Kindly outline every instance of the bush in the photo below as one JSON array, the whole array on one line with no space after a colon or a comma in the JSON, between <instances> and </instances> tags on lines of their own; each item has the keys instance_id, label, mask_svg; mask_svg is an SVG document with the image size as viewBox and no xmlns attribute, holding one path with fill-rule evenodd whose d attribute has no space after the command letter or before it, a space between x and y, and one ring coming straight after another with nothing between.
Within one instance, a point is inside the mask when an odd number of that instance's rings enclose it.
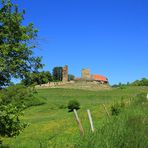
<instances>
[{"instance_id":1,"label":"bush","mask_svg":"<svg viewBox=\"0 0 148 148\"><path fill-rule=\"evenodd\" d=\"M36 91L32 88L27 88L26 86L20 85L14 85L1 90L0 91L0 136L5 137L10 137L17 136L27 125L27 124L20 121L20 116L22 115L22 111L27 107L34 105L37 105L43 103L41 100L36 98L35 95Z\"/></svg>"},{"instance_id":2,"label":"bush","mask_svg":"<svg viewBox=\"0 0 148 148\"><path fill-rule=\"evenodd\" d=\"M111 107L111 115L116 115L117 116L121 111L121 104L119 103L114 103Z\"/></svg>"},{"instance_id":3,"label":"bush","mask_svg":"<svg viewBox=\"0 0 148 148\"><path fill-rule=\"evenodd\" d=\"M68 81L70 81L74 80L75 76L71 74L69 74L68 77Z\"/></svg>"},{"instance_id":4,"label":"bush","mask_svg":"<svg viewBox=\"0 0 148 148\"><path fill-rule=\"evenodd\" d=\"M52 77L50 72L48 71L43 71L41 72L37 72L29 73L27 77L22 80L21 83L27 86L35 85L39 85L47 83L51 81L52 81Z\"/></svg>"},{"instance_id":5,"label":"bush","mask_svg":"<svg viewBox=\"0 0 148 148\"><path fill-rule=\"evenodd\" d=\"M148 79L146 78L142 78L141 80L137 80L131 83L132 86L148 86Z\"/></svg>"},{"instance_id":6,"label":"bush","mask_svg":"<svg viewBox=\"0 0 148 148\"><path fill-rule=\"evenodd\" d=\"M0 103L4 105L11 104L12 104L18 107L20 106L21 108L22 104L26 106L25 107L33 106L35 105L39 105L44 103L46 102L42 99L38 99L35 94L36 94L36 90L35 89L31 87L27 87L23 85L17 84L18 85L13 85L5 89L1 90L0 97Z\"/></svg>"},{"instance_id":7,"label":"bush","mask_svg":"<svg viewBox=\"0 0 148 148\"><path fill-rule=\"evenodd\" d=\"M12 137L17 135L28 125L25 123L21 123L19 119L19 116L22 115L23 105L22 108L18 108L15 106L11 104L7 105L1 105L0 108L0 136Z\"/></svg>"},{"instance_id":8,"label":"bush","mask_svg":"<svg viewBox=\"0 0 148 148\"><path fill-rule=\"evenodd\" d=\"M69 100L68 106L69 112L72 112L75 108L76 110L80 109L80 103L76 100L71 100L70 102Z\"/></svg>"}]
</instances>

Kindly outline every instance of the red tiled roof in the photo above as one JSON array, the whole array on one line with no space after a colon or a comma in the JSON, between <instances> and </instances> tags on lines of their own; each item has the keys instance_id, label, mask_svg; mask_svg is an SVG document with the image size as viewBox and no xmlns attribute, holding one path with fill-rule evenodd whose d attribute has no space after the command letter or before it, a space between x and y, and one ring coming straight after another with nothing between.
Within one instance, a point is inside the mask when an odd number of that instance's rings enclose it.
<instances>
[{"instance_id":1,"label":"red tiled roof","mask_svg":"<svg viewBox=\"0 0 148 148\"><path fill-rule=\"evenodd\" d=\"M106 77L101 75L93 74L91 77L93 80L100 81L108 82L107 78Z\"/></svg>"}]
</instances>

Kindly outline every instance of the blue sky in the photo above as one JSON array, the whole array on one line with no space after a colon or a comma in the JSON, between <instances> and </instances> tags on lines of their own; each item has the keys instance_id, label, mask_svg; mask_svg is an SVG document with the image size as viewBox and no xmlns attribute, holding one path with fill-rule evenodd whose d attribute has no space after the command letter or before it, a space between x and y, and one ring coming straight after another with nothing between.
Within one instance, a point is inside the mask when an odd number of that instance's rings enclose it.
<instances>
[{"instance_id":1,"label":"blue sky","mask_svg":"<svg viewBox=\"0 0 148 148\"><path fill-rule=\"evenodd\" d=\"M73 74L78 77L81 76L81 68L90 68L92 74L101 74L107 76L111 84L122 82L123 83L130 82L143 77L148 77L148 59L147 61L148 53L148 0L41 0L32 0L26 1L16 0L20 7L21 8L25 8L26 12L25 17L24 24L28 24L29 22L33 22L35 27L39 29L38 38L40 43L39 48L34 50L35 55L43 56L43 62L45 65L44 70L48 70L52 71L53 66L64 66L66 63L69 67L69 73Z\"/></svg>"}]
</instances>

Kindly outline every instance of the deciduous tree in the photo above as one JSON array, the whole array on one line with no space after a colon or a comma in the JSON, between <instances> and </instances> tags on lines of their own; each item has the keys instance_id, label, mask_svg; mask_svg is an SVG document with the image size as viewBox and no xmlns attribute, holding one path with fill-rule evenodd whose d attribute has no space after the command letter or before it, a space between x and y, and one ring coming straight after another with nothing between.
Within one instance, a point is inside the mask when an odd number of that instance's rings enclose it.
<instances>
[{"instance_id":1,"label":"deciduous tree","mask_svg":"<svg viewBox=\"0 0 148 148\"><path fill-rule=\"evenodd\" d=\"M32 71L36 71L40 68L42 67L41 60L41 59L42 58L33 56L33 51L31 50L37 46L34 44L34 40L36 39L38 31L34 28L33 24L31 23L26 26L25 27L22 23L24 19L24 17L25 11L19 12L18 7L18 6L14 4L9 0L1 0L0 11L0 87L5 86L9 84L12 78L23 78L26 76L28 72Z\"/></svg>"},{"instance_id":2,"label":"deciduous tree","mask_svg":"<svg viewBox=\"0 0 148 148\"><path fill-rule=\"evenodd\" d=\"M10 85L12 78L24 78L29 72L36 71L43 66L41 63L41 59L42 58L33 56L33 51L32 49L36 47L33 41L36 39L37 35L37 31L34 27L32 23L31 23L26 26L25 27L22 23L24 19L24 17L25 11L20 12L17 5L13 4L10 0L0 0L0 88L4 87L5 86ZM4 101L2 96L0 96L0 136L10 136L8 137L14 136L19 134L25 126L25 125L20 122L19 118L21 111L24 108L19 108L15 105L12 105L12 100L5 104L7 100L5 99L10 99L8 92L6 91L5 97Z\"/></svg>"},{"instance_id":3,"label":"deciduous tree","mask_svg":"<svg viewBox=\"0 0 148 148\"><path fill-rule=\"evenodd\" d=\"M35 73L36 72L32 73L29 73L27 77L26 78L22 80L22 83L27 86L31 85L35 84L33 85L38 85L47 83L51 81L52 81L52 77L49 71L41 71L43 72L39 72Z\"/></svg>"},{"instance_id":4,"label":"deciduous tree","mask_svg":"<svg viewBox=\"0 0 148 148\"><path fill-rule=\"evenodd\" d=\"M53 80L56 81L62 81L62 67L54 67L53 70Z\"/></svg>"}]
</instances>

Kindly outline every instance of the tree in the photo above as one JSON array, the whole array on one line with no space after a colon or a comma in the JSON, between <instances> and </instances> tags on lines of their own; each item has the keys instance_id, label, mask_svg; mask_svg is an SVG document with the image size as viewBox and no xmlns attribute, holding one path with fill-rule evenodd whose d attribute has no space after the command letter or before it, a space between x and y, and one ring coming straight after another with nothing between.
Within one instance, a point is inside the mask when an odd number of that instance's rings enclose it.
<instances>
[{"instance_id":1,"label":"tree","mask_svg":"<svg viewBox=\"0 0 148 148\"><path fill-rule=\"evenodd\" d=\"M36 47L36 46L33 41L36 39L37 35L37 31L34 27L32 23L31 23L26 26L22 25L22 21L24 20L24 16L25 12L24 10L21 12L18 11L18 6L14 4L9 0L0 0L0 88L11 84L11 79L14 78L25 78L28 74L30 72L36 72L39 70L38 69L42 68L41 59L40 57L35 57L34 58L32 49ZM14 136L20 133L25 126L21 124L19 118L21 111L24 108L19 108L12 104L11 99L9 103L3 104L2 97L4 97L0 95L0 136ZM6 99L10 99L8 92L6 90L6 96L4 100L6 101Z\"/></svg>"},{"instance_id":2,"label":"tree","mask_svg":"<svg viewBox=\"0 0 148 148\"><path fill-rule=\"evenodd\" d=\"M53 80L56 81L62 81L62 67L54 67L53 70Z\"/></svg>"},{"instance_id":3,"label":"tree","mask_svg":"<svg viewBox=\"0 0 148 148\"><path fill-rule=\"evenodd\" d=\"M27 86L31 85L35 84L33 85L38 85L47 83L51 81L52 81L52 77L49 71L41 71L43 72L39 72L35 73L36 72L32 73L29 73L27 77L26 78L22 80L22 83Z\"/></svg>"},{"instance_id":4,"label":"tree","mask_svg":"<svg viewBox=\"0 0 148 148\"><path fill-rule=\"evenodd\" d=\"M36 46L33 41L36 39L38 30L34 29L34 27L32 23L31 23L26 26L22 25L22 21L24 20L24 16L25 12L24 10L21 12L18 11L18 6L14 4L9 0L1 0L0 15L0 87L5 86L10 84L11 80L11 78L22 78L26 77L27 73L31 71L36 71L43 66L41 63L41 57L35 57L34 58L32 49L36 47Z\"/></svg>"},{"instance_id":5,"label":"tree","mask_svg":"<svg viewBox=\"0 0 148 148\"><path fill-rule=\"evenodd\" d=\"M39 76L41 81L40 84L44 84L49 82L52 81L52 77L50 72L48 71L44 71L40 72L40 75Z\"/></svg>"},{"instance_id":6,"label":"tree","mask_svg":"<svg viewBox=\"0 0 148 148\"><path fill-rule=\"evenodd\" d=\"M68 79L69 81L74 80L75 76L71 74L68 74Z\"/></svg>"},{"instance_id":7,"label":"tree","mask_svg":"<svg viewBox=\"0 0 148 148\"><path fill-rule=\"evenodd\" d=\"M23 115L22 114L22 110L23 110L22 108L18 108L11 104L6 105L8 106L4 105L1 105L0 110L0 136L12 137L20 134L27 125L27 123L24 123L20 122L19 116Z\"/></svg>"},{"instance_id":8,"label":"tree","mask_svg":"<svg viewBox=\"0 0 148 148\"><path fill-rule=\"evenodd\" d=\"M137 80L131 83L132 86L148 86L148 79L146 78L142 78L141 80Z\"/></svg>"}]
</instances>

